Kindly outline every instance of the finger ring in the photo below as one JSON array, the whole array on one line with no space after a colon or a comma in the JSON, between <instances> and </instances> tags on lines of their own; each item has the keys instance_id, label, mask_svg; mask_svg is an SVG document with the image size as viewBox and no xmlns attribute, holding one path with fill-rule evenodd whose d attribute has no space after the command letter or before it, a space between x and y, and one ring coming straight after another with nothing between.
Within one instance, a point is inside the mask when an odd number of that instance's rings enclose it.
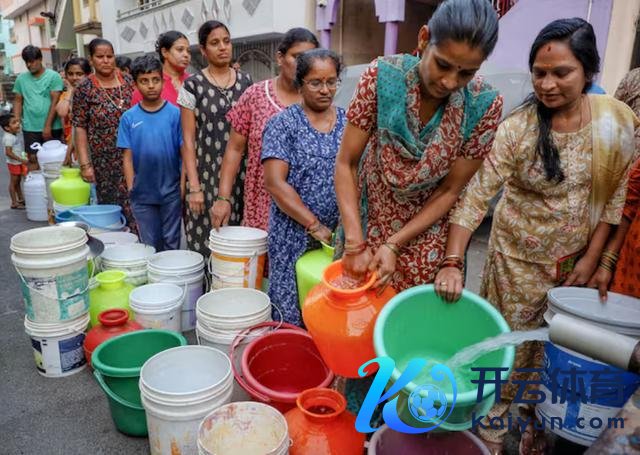
<instances>
[{"instance_id":1,"label":"finger ring","mask_svg":"<svg viewBox=\"0 0 640 455\"><path fill-rule=\"evenodd\" d=\"M446 281L441 281L439 284L442 286L446 286L447 285Z\"/></svg>"}]
</instances>

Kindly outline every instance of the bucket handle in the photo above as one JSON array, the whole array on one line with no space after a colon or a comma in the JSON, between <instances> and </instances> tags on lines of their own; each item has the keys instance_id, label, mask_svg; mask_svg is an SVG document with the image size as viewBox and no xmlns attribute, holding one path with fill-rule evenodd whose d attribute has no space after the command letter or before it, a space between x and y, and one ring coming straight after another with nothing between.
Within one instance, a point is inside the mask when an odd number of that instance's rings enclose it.
<instances>
[{"instance_id":1,"label":"bucket handle","mask_svg":"<svg viewBox=\"0 0 640 455\"><path fill-rule=\"evenodd\" d=\"M123 213L120 216L120 225L113 227L102 226L95 223L91 221L81 213L79 213L76 211L70 210L73 214L92 227L104 230L111 231L118 231L126 226L126 219Z\"/></svg>"},{"instance_id":2,"label":"bucket handle","mask_svg":"<svg viewBox=\"0 0 640 455\"><path fill-rule=\"evenodd\" d=\"M144 407L135 404L121 397L114 392L106 383L102 375L99 371L94 369L93 374L97 381L100 386L108 397L112 399L122 405L131 408L142 411L144 411Z\"/></svg>"},{"instance_id":3,"label":"bucket handle","mask_svg":"<svg viewBox=\"0 0 640 455\"><path fill-rule=\"evenodd\" d=\"M93 278L93 274L88 278L88 282L86 287L81 291L71 295L63 298L53 297L35 288L30 286L25 279L23 275L18 268L14 265L15 270L23 284L30 290L46 298L62 302L78 297L87 292L91 287L91 282ZM95 264L94 266L94 273L95 271Z\"/></svg>"},{"instance_id":4,"label":"bucket handle","mask_svg":"<svg viewBox=\"0 0 640 455\"><path fill-rule=\"evenodd\" d=\"M279 316L279 321L276 321L280 324L273 330L276 330L283 326L284 320L284 316L280 308L276 305L272 303L270 305L275 309L280 317ZM200 339L197 329L195 332L196 336L196 340L198 345L201 345ZM248 338L252 335L249 334L243 336L240 332L237 336L243 339Z\"/></svg>"},{"instance_id":5,"label":"bucket handle","mask_svg":"<svg viewBox=\"0 0 640 455\"><path fill-rule=\"evenodd\" d=\"M233 342L230 349L230 355L231 367L235 378L239 385L248 393L256 397L263 402L268 403L272 401L272 400L254 389L244 380L241 373L236 368L234 360L236 356L236 351L242 339L255 330L266 327L274 327L273 332L282 328L295 330L307 333L306 331L295 325L284 322L266 321L253 326L240 332L236 337Z\"/></svg>"}]
</instances>

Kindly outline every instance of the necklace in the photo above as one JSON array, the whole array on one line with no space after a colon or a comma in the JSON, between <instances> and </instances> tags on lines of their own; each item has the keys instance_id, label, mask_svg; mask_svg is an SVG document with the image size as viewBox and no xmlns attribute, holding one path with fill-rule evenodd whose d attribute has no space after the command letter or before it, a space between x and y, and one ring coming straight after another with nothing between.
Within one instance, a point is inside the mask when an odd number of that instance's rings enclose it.
<instances>
[{"instance_id":1,"label":"necklace","mask_svg":"<svg viewBox=\"0 0 640 455\"><path fill-rule=\"evenodd\" d=\"M125 102L122 91L122 86L117 79L117 75L114 75L114 79L118 82L119 96L117 99L119 100L118 103L112 98L108 91L106 87L105 88L100 80L96 75L96 79L100 87L111 103L116 109L121 110L125 109Z\"/></svg>"},{"instance_id":2,"label":"necklace","mask_svg":"<svg viewBox=\"0 0 640 455\"><path fill-rule=\"evenodd\" d=\"M228 68L228 73L227 79L224 85L219 84L217 80L213 74L210 67L207 67L207 71L209 75L213 80L213 85L223 96L226 100L229 105L233 104L232 103L232 97L230 93L230 89L227 87L231 80L232 73L232 69Z\"/></svg>"}]
</instances>

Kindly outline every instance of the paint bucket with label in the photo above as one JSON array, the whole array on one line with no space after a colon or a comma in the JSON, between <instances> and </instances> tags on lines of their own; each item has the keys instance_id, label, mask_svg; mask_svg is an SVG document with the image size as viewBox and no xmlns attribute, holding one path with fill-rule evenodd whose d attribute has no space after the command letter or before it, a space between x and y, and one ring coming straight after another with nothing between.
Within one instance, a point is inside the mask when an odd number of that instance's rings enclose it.
<instances>
[{"instance_id":1,"label":"paint bucket with label","mask_svg":"<svg viewBox=\"0 0 640 455\"><path fill-rule=\"evenodd\" d=\"M287 455L290 444L287 422L283 415L271 406L255 402L234 402L221 407L206 416L199 426L197 443L199 455L213 455L233 453L273 455Z\"/></svg>"},{"instance_id":2,"label":"paint bucket with label","mask_svg":"<svg viewBox=\"0 0 640 455\"><path fill-rule=\"evenodd\" d=\"M203 418L216 409L230 401L232 391L233 377L228 356L219 350L203 346L184 346L163 351L146 361L141 370L139 386L148 424L151 454L156 455L173 453L192 454L197 452L198 427Z\"/></svg>"},{"instance_id":3,"label":"paint bucket with label","mask_svg":"<svg viewBox=\"0 0 640 455\"><path fill-rule=\"evenodd\" d=\"M545 342L544 364L539 391L545 394L546 399L536 405L536 413L539 419L544 421L546 428L564 438L581 445L590 446L608 425L640 384L640 376L602 362L554 343ZM547 291L549 306L544 318L550 324L556 314L569 316L583 322L640 340L640 299L609 292L607 302L601 303L597 289L570 287L559 287Z\"/></svg>"},{"instance_id":4,"label":"paint bucket with label","mask_svg":"<svg viewBox=\"0 0 640 455\"><path fill-rule=\"evenodd\" d=\"M205 261L202 255L196 252L183 250L174 250L157 253L149 258L147 268L148 283L157 283L162 282L175 284L185 288L186 296L181 311L181 331L194 330L196 323L196 303L204 291L205 272L204 274Z\"/></svg>"},{"instance_id":5,"label":"paint bucket with label","mask_svg":"<svg viewBox=\"0 0 640 455\"><path fill-rule=\"evenodd\" d=\"M86 233L83 229L74 227L51 226L27 230L15 235L11 239L12 260L21 282L22 293L28 319L33 322L42 323L53 323L73 320L87 313L89 309L89 298L88 291L89 285L88 262L89 250Z\"/></svg>"},{"instance_id":6,"label":"paint bucket with label","mask_svg":"<svg viewBox=\"0 0 640 455\"><path fill-rule=\"evenodd\" d=\"M83 345L86 330L89 323L89 315L85 314L73 320L54 323L39 323L31 321L25 317L24 323L25 331L30 336L38 373L46 377L62 377L72 375L86 368L86 360L84 356Z\"/></svg>"},{"instance_id":7,"label":"paint bucket with label","mask_svg":"<svg viewBox=\"0 0 640 455\"><path fill-rule=\"evenodd\" d=\"M267 232L256 228L236 226L227 226L217 229L212 229L210 234L209 243L211 254L209 261L209 269L212 279L212 289L218 289L232 287L245 287L257 289L261 289L267 250Z\"/></svg>"}]
</instances>

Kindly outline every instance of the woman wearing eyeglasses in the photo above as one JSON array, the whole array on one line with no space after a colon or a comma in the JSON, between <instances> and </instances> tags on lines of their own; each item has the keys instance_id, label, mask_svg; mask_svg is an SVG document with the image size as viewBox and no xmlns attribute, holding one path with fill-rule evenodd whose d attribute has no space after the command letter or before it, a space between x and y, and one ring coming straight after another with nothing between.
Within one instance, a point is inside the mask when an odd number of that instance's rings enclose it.
<instances>
[{"instance_id":1,"label":"woman wearing eyeglasses","mask_svg":"<svg viewBox=\"0 0 640 455\"><path fill-rule=\"evenodd\" d=\"M261 157L264 168L265 186L274 201L270 208L268 245L269 265L269 298L281 308L285 322L302 325L296 290L295 263L309 247L318 247L318 241L330 242L338 220L338 211L333 182L336 156L346 121L344 110L333 105L342 65L338 56L325 48L305 51L297 57L295 83L302 97L301 103L292 105L271 119L265 129Z\"/></svg>"},{"instance_id":2,"label":"woman wearing eyeglasses","mask_svg":"<svg viewBox=\"0 0 640 455\"><path fill-rule=\"evenodd\" d=\"M502 100L496 90L474 75L494 48L498 35L498 16L487 0L447 0L440 5L429 21L419 32L420 59L409 54L377 58L363 74L347 113L348 122L336 164L336 190L344 233L338 236L337 252L345 254L343 262L346 273L357 279L370 271L377 271L379 288L390 284L399 291L421 284L432 283L440 265L462 262L460 257L445 258L445 247L448 231L448 214L465 186L490 150L502 110Z\"/></svg>"}]
</instances>

